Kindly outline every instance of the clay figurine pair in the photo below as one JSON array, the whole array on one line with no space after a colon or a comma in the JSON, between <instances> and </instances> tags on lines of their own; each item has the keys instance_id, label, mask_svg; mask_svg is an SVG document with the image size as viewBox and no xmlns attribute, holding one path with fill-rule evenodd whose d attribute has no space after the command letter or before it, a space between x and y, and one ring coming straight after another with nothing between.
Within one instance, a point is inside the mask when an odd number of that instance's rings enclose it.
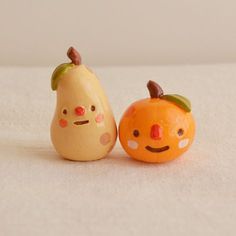
<instances>
[{"instance_id":1,"label":"clay figurine pair","mask_svg":"<svg viewBox=\"0 0 236 236\"><path fill-rule=\"evenodd\" d=\"M51 140L57 152L63 157L70 160L79 161L88 161L100 159L104 157L111 151L115 144L117 136L117 128L113 114L107 98L96 76L89 68L82 64L80 55L72 46L67 53L72 62L62 64L57 67L53 73L51 80L51 84L52 90L56 90L57 94L57 101L55 113L51 126ZM169 161L175 159L187 150L193 141L195 130L195 123L191 111L191 104L185 97L175 94L164 94L162 89L158 84L153 81L149 81L147 85L150 94L150 98L139 100L130 105L123 115L119 125L119 137L121 144L130 157L145 162L159 163Z\"/></svg>"}]
</instances>

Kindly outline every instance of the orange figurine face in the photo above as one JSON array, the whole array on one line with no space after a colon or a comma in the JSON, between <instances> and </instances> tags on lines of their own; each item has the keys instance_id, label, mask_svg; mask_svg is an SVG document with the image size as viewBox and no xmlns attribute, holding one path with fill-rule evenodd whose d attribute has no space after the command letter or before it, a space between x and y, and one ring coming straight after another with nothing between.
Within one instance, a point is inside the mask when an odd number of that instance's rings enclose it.
<instances>
[{"instance_id":1,"label":"orange figurine face","mask_svg":"<svg viewBox=\"0 0 236 236\"><path fill-rule=\"evenodd\" d=\"M159 85L152 81L149 81L148 86L151 98L143 99L136 102L131 105L124 114L120 122L119 129L119 135L120 141L123 147L128 154L135 159L146 162L160 163L175 159L187 150L191 144L193 140L195 132L195 125L193 117L190 111L190 102L185 98L178 95L163 95L163 92Z\"/></svg>"}]
</instances>

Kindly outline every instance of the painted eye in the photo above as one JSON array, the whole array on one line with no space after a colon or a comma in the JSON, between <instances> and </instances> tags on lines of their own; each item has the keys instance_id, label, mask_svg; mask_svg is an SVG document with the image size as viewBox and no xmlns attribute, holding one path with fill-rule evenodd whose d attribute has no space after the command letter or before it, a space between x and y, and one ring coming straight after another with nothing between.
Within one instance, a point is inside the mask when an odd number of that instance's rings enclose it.
<instances>
[{"instance_id":1,"label":"painted eye","mask_svg":"<svg viewBox=\"0 0 236 236\"><path fill-rule=\"evenodd\" d=\"M91 111L95 111L95 109L96 109L94 105L91 106Z\"/></svg>"},{"instance_id":2,"label":"painted eye","mask_svg":"<svg viewBox=\"0 0 236 236\"><path fill-rule=\"evenodd\" d=\"M63 109L62 113L65 115L67 114L67 109Z\"/></svg>"},{"instance_id":3,"label":"painted eye","mask_svg":"<svg viewBox=\"0 0 236 236\"><path fill-rule=\"evenodd\" d=\"M177 133L178 133L179 136L182 136L184 134L184 130L181 128L180 128Z\"/></svg>"},{"instance_id":4,"label":"painted eye","mask_svg":"<svg viewBox=\"0 0 236 236\"><path fill-rule=\"evenodd\" d=\"M139 131L138 130L134 130L133 133L134 136L137 137L139 136Z\"/></svg>"}]
</instances>

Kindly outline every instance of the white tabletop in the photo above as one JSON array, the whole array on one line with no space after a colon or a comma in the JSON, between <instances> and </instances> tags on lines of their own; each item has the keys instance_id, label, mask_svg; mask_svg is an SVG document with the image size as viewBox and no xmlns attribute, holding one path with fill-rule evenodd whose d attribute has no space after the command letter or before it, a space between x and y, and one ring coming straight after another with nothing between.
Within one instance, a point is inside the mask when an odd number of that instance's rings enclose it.
<instances>
[{"instance_id":1,"label":"white tabletop","mask_svg":"<svg viewBox=\"0 0 236 236\"><path fill-rule=\"evenodd\" d=\"M197 125L197 133L195 141L189 151L180 158L167 164L146 164L129 159L118 142L115 148L108 157L99 161L83 163L63 160L56 154L50 142L49 129L54 110L56 95L50 89L50 79L52 68L21 68L9 67L0 69L0 226L0 235L148 235L235 235L236 203L236 106L236 63L226 65L190 66L125 67L94 68L108 96L118 123L123 112L131 102L149 96L145 85L149 79L157 81L163 88L166 93L176 93L187 96L192 102L193 112Z\"/></svg>"}]
</instances>

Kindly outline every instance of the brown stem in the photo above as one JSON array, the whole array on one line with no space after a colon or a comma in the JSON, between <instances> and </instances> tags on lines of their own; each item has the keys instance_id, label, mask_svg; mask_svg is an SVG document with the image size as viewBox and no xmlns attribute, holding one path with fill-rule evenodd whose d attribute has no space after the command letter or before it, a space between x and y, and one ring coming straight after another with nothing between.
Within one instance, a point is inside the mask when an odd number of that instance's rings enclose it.
<instances>
[{"instance_id":1,"label":"brown stem","mask_svg":"<svg viewBox=\"0 0 236 236\"><path fill-rule=\"evenodd\" d=\"M163 96L164 93L162 89L156 82L149 80L148 84L147 82L147 87L149 91L151 99L152 98L161 98L159 97Z\"/></svg>"},{"instance_id":2,"label":"brown stem","mask_svg":"<svg viewBox=\"0 0 236 236\"><path fill-rule=\"evenodd\" d=\"M71 47L70 47L67 52L67 56L71 59L72 63L76 65L80 65L81 63L81 57L79 53L75 48Z\"/></svg>"}]
</instances>

